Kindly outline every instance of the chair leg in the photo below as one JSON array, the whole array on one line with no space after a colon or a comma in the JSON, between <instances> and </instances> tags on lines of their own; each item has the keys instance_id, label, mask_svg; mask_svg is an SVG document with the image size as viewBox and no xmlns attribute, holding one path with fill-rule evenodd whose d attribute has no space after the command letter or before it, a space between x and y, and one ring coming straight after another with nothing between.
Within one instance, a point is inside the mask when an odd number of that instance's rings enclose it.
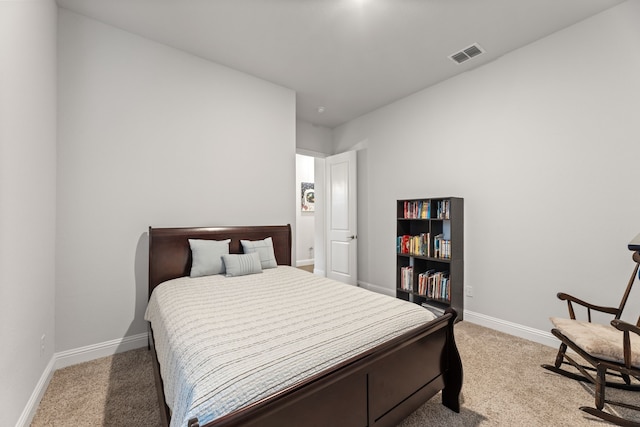
<instances>
[{"instance_id":1,"label":"chair leg","mask_svg":"<svg viewBox=\"0 0 640 427\"><path fill-rule=\"evenodd\" d=\"M606 380L605 378L606 368L598 364L597 369L595 388L595 405L598 410L602 410L604 406L605 400L605 392Z\"/></svg>"},{"instance_id":2,"label":"chair leg","mask_svg":"<svg viewBox=\"0 0 640 427\"><path fill-rule=\"evenodd\" d=\"M560 344L559 350L557 354L555 362L555 366L556 368L560 368L564 359L564 355L567 349L567 345L563 343Z\"/></svg>"}]
</instances>

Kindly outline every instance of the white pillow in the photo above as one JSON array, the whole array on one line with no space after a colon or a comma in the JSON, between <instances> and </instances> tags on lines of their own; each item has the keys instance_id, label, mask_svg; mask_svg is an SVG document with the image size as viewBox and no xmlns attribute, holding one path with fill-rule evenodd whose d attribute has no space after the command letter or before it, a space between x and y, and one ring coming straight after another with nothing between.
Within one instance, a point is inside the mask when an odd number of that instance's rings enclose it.
<instances>
[{"instance_id":1,"label":"white pillow","mask_svg":"<svg viewBox=\"0 0 640 427\"><path fill-rule=\"evenodd\" d=\"M277 263L274 252L272 238L270 237L261 240L255 241L241 240L244 254L258 252L262 268L262 269L275 268L277 267Z\"/></svg>"},{"instance_id":2,"label":"white pillow","mask_svg":"<svg viewBox=\"0 0 640 427\"><path fill-rule=\"evenodd\" d=\"M229 277L240 276L252 274L261 273L262 270L258 253L251 253L247 254L225 254L221 256L224 262L226 271L226 276Z\"/></svg>"},{"instance_id":3,"label":"white pillow","mask_svg":"<svg viewBox=\"0 0 640 427\"><path fill-rule=\"evenodd\" d=\"M230 239L219 241L211 240L188 239L192 253L192 264L190 273L190 277L196 277L219 274L225 273L225 267L222 261L222 254L229 254L229 247Z\"/></svg>"}]
</instances>

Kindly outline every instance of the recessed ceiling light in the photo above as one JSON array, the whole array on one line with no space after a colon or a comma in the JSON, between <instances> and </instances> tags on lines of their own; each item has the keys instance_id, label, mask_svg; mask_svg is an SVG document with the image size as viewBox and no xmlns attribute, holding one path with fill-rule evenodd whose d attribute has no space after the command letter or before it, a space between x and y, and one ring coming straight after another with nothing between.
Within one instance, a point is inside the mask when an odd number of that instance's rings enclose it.
<instances>
[{"instance_id":1,"label":"recessed ceiling light","mask_svg":"<svg viewBox=\"0 0 640 427\"><path fill-rule=\"evenodd\" d=\"M318 106L317 108L317 112L320 114L324 113L325 111L325 107L323 106Z\"/></svg>"}]
</instances>

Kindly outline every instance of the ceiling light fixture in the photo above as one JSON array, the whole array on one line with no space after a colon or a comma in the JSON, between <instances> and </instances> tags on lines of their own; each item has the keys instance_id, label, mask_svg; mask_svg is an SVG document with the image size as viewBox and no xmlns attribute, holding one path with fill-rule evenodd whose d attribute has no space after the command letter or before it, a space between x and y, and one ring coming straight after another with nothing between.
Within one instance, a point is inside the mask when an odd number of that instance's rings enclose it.
<instances>
[{"instance_id":1,"label":"ceiling light fixture","mask_svg":"<svg viewBox=\"0 0 640 427\"><path fill-rule=\"evenodd\" d=\"M325 107L323 106L318 106L317 108L317 112L320 114L324 113L325 111Z\"/></svg>"}]
</instances>

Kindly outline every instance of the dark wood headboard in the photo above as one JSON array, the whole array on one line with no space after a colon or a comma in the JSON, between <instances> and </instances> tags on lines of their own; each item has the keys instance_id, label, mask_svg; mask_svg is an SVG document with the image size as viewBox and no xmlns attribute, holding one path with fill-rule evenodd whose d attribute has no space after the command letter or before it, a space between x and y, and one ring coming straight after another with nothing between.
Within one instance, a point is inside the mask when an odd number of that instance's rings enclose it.
<instances>
[{"instance_id":1,"label":"dark wood headboard","mask_svg":"<svg viewBox=\"0 0 640 427\"><path fill-rule=\"evenodd\" d=\"M243 253L240 240L259 240L269 237L273 239L274 251L278 265L291 265L291 247L292 243L291 226L287 225L271 226L214 227L180 228L157 228L149 227L149 297L155 287L165 281L176 278L189 275L192 261L189 239L199 239L218 240L231 239L229 250L233 255Z\"/></svg>"}]
</instances>

